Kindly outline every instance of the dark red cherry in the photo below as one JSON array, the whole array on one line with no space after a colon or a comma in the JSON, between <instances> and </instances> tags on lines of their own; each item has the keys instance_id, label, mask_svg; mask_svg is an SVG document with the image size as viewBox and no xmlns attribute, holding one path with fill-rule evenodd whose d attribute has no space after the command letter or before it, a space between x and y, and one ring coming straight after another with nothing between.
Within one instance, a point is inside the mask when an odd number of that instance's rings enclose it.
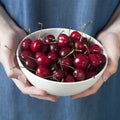
<instances>
[{"instance_id":1,"label":"dark red cherry","mask_svg":"<svg viewBox=\"0 0 120 120\"><path fill-rule=\"evenodd\" d=\"M39 65L36 71L36 75L40 77L45 77L50 76L50 72L49 68L48 68L44 66L40 65L40 67Z\"/></svg>"},{"instance_id":2,"label":"dark red cherry","mask_svg":"<svg viewBox=\"0 0 120 120\"><path fill-rule=\"evenodd\" d=\"M90 53L101 53L102 50L100 46L96 44L92 44L94 45L91 45L89 49Z\"/></svg>"},{"instance_id":3,"label":"dark red cherry","mask_svg":"<svg viewBox=\"0 0 120 120\"><path fill-rule=\"evenodd\" d=\"M50 51L48 54L48 58L52 61L57 61L58 59L58 54L54 51Z\"/></svg>"},{"instance_id":4,"label":"dark red cherry","mask_svg":"<svg viewBox=\"0 0 120 120\"><path fill-rule=\"evenodd\" d=\"M81 54L84 50L84 46L83 42L79 41L75 41L77 42L74 42L74 44L73 48L81 52Z\"/></svg>"},{"instance_id":5,"label":"dark red cherry","mask_svg":"<svg viewBox=\"0 0 120 120\"><path fill-rule=\"evenodd\" d=\"M82 69L78 68L74 70L73 75L77 81L81 81L85 79L86 75L85 77L85 73Z\"/></svg>"},{"instance_id":6,"label":"dark red cherry","mask_svg":"<svg viewBox=\"0 0 120 120\"><path fill-rule=\"evenodd\" d=\"M31 58L27 58L25 62L25 67L29 69L30 70L31 70L35 72L34 70L36 69L37 65L35 60Z\"/></svg>"},{"instance_id":7,"label":"dark red cherry","mask_svg":"<svg viewBox=\"0 0 120 120\"><path fill-rule=\"evenodd\" d=\"M65 34L60 34L57 39L57 43L59 47L64 47L69 45L70 41L69 37Z\"/></svg>"},{"instance_id":8,"label":"dark red cherry","mask_svg":"<svg viewBox=\"0 0 120 120\"><path fill-rule=\"evenodd\" d=\"M34 53L33 52L28 50L25 50L20 53L20 58L23 62L24 61L28 58L34 58Z\"/></svg>"},{"instance_id":9,"label":"dark red cherry","mask_svg":"<svg viewBox=\"0 0 120 120\"><path fill-rule=\"evenodd\" d=\"M47 35L44 39L44 42L47 43L49 43L55 41L55 36L51 34Z\"/></svg>"},{"instance_id":10,"label":"dark red cherry","mask_svg":"<svg viewBox=\"0 0 120 120\"><path fill-rule=\"evenodd\" d=\"M67 57L63 58L59 61L62 61L60 63L63 69L65 70L72 69L69 67L71 67L73 63L72 64L72 59L70 57Z\"/></svg>"},{"instance_id":11,"label":"dark red cherry","mask_svg":"<svg viewBox=\"0 0 120 120\"><path fill-rule=\"evenodd\" d=\"M59 47L58 47L57 43L50 43L50 51L53 51L58 52L59 51Z\"/></svg>"},{"instance_id":12,"label":"dark red cherry","mask_svg":"<svg viewBox=\"0 0 120 120\"><path fill-rule=\"evenodd\" d=\"M100 66L103 66L105 64L106 60L106 59L105 55L104 55L100 53L98 54L96 54L98 61Z\"/></svg>"},{"instance_id":13,"label":"dark red cherry","mask_svg":"<svg viewBox=\"0 0 120 120\"><path fill-rule=\"evenodd\" d=\"M80 40L81 36L81 35L78 31L74 31L70 34L70 38L73 40Z\"/></svg>"},{"instance_id":14,"label":"dark red cherry","mask_svg":"<svg viewBox=\"0 0 120 120\"><path fill-rule=\"evenodd\" d=\"M87 71L86 75L86 79L88 79L95 76L97 74L95 70L89 70L91 71Z\"/></svg>"},{"instance_id":15,"label":"dark red cherry","mask_svg":"<svg viewBox=\"0 0 120 120\"><path fill-rule=\"evenodd\" d=\"M35 53L35 57L36 59L41 56L45 56L46 54L44 52L40 51Z\"/></svg>"},{"instance_id":16,"label":"dark red cherry","mask_svg":"<svg viewBox=\"0 0 120 120\"><path fill-rule=\"evenodd\" d=\"M30 50L31 48L31 39L27 38L28 39L23 40L21 44L21 48L24 50Z\"/></svg>"},{"instance_id":17,"label":"dark red cherry","mask_svg":"<svg viewBox=\"0 0 120 120\"><path fill-rule=\"evenodd\" d=\"M36 59L36 63L39 65L48 66L51 64L51 60L49 59L47 55L42 55L44 56L40 56Z\"/></svg>"},{"instance_id":18,"label":"dark red cherry","mask_svg":"<svg viewBox=\"0 0 120 120\"><path fill-rule=\"evenodd\" d=\"M42 50L43 46L43 44L41 40L33 40L31 44L31 49L33 52L37 52L41 50Z\"/></svg>"},{"instance_id":19,"label":"dark red cherry","mask_svg":"<svg viewBox=\"0 0 120 120\"><path fill-rule=\"evenodd\" d=\"M86 55L82 54L77 54L74 59L74 65L76 68L80 68L85 69L88 64L88 59Z\"/></svg>"},{"instance_id":20,"label":"dark red cherry","mask_svg":"<svg viewBox=\"0 0 120 120\"><path fill-rule=\"evenodd\" d=\"M90 62L92 66L96 67L100 65L99 61L98 60L97 54L89 54L89 58L88 56L89 60L89 62Z\"/></svg>"},{"instance_id":21,"label":"dark red cherry","mask_svg":"<svg viewBox=\"0 0 120 120\"><path fill-rule=\"evenodd\" d=\"M53 73L53 79L59 81L63 81L65 76L64 73L64 71L60 69L56 69L58 70L54 70Z\"/></svg>"},{"instance_id":22,"label":"dark red cherry","mask_svg":"<svg viewBox=\"0 0 120 120\"><path fill-rule=\"evenodd\" d=\"M90 54L89 56L89 60L91 64L95 67L99 66L103 66L105 64L106 60L105 56L103 54L99 54L95 53L97 54Z\"/></svg>"},{"instance_id":23,"label":"dark red cherry","mask_svg":"<svg viewBox=\"0 0 120 120\"><path fill-rule=\"evenodd\" d=\"M64 57L70 53L71 51L70 47L62 47L59 52L60 57Z\"/></svg>"},{"instance_id":24,"label":"dark red cherry","mask_svg":"<svg viewBox=\"0 0 120 120\"><path fill-rule=\"evenodd\" d=\"M68 74L65 79L65 82L75 82L75 79L73 75L69 74Z\"/></svg>"},{"instance_id":25,"label":"dark red cherry","mask_svg":"<svg viewBox=\"0 0 120 120\"><path fill-rule=\"evenodd\" d=\"M47 42L46 44L43 44L42 49L41 51L47 54L50 50L50 46Z\"/></svg>"}]
</instances>

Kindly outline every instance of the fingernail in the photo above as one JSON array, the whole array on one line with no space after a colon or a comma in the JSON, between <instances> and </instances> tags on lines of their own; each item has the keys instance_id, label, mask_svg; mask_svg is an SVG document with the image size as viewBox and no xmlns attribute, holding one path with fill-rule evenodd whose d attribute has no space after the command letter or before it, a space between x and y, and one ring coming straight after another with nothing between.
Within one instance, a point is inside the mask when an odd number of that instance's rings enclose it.
<instances>
[{"instance_id":1,"label":"fingernail","mask_svg":"<svg viewBox=\"0 0 120 120\"><path fill-rule=\"evenodd\" d=\"M21 75L17 77L19 78L18 79L25 83L26 83L27 80L26 79L24 76L25 75Z\"/></svg>"}]
</instances>

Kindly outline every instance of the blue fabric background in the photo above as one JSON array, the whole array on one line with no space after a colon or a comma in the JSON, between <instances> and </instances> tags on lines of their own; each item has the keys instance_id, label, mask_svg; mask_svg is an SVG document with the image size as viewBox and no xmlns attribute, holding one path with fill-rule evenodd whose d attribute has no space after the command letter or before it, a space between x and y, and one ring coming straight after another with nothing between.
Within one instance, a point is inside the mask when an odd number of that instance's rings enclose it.
<instances>
[{"instance_id":1,"label":"blue fabric background","mask_svg":"<svg viewBox=\"0 0 120 120\"><path fill-rule=\"evenodd\" d=\"M118 72L111 77L109 81L104 84L97 93L88 97L80 99L72 100L68 97L60 97L58 102L54 103L46 101L40 100L35 99L21 93L11 80L7 76L1 64L0 66L0 120L58 120L119 120L120 118L120 86L119 88L120 83L119 76L120 68L118 68ZM41 22L44 24L44 28L53 27L64 27L68 28L72 27L73 28L79 30L82 25L93 19L94 19L94 23L90 25L86 28L85 32L93 36L95 36L106 24L110 18L114 11L117 5L120 1L118 0L78 0L20 0L0 0L0 1L4 6L6 10L13 20L21 27L26 31L30 28L32 32L36 30L41 29L37 22Z\"/></svg>"}]
</instances>

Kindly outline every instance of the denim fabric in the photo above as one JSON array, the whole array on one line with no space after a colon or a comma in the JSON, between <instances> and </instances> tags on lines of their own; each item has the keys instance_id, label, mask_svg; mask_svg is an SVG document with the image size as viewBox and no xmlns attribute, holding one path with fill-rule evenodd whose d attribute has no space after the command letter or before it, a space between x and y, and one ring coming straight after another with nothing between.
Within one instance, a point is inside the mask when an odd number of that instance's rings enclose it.
<instances>
[{"instance_id":1,"label":"denim fabric","mask_svg":"<svg viewBox=\"0 0 120 120\"><path fill-rule=\"evenodd\" d=\"M0 120L58 120L119 120L120 118L120 86L119 88L120 83L119 76L120 68L118 68L118 72L111 77L100 89L97 93L88 97L82 98L83 99L72 100L68 97L60 97L58 101L54 103L48 101L40 100L35 99L21 93L11 80L7 76L1 64L0 66ZM32 32L36 30L41 29L37 22L43 22L44 28L53 27L60 27L73 28L79 30L81 26L91 20L94 20L94 23L88 26L85 30L85 32L93 36L95 36L106 24L110 18L120 0L61 0L0 0L0 1L4 6L6 10L13 20L21 27L26 31L30 28Z\"/></svg>"}]
</instances>

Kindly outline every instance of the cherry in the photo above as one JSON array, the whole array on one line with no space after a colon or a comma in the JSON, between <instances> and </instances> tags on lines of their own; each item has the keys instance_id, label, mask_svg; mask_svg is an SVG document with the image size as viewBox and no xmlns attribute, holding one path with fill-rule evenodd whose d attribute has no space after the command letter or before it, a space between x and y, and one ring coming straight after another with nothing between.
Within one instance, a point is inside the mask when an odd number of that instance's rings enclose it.
<instances>
[{"instance_id":1,"label":"cherry","mask_svg":"<svg viewBox=\"0 0 120 120\"><path fill-rule=\"evenodd\" d=\"M85 69L86 68L88 64L88 60L86 55L82 54L77 54L74 59L74 65L76 68L80 68Z\"/></svg>"},{"instance_id":2,"label":"cherry","mask_svg":"<svg viewBox=\"0 0 120 120\"><path fill-rule=\"evenodd\" d=\"M54 51L50 51L48 54L48 58L53 61L53 62L58 60L58 54Z\"/></svg>"},{"instance_id":3,"label":"cherry","mask_svg":"<svg viewBox=\"0 0 120 120\"><path fill-rule=\"evenodd\" d=\"M50 48L50 45L46 43L47 44L43 44L42 49L41 51L45 53L48 53Z\"/></svg>"},{"instance_id":4,"label":"cherry","mask_svg":"<svg viewBox=\"0 0 120 120\"><path fill-rule=\"evenodd\" d=\"M48 66L51 64L51 60L49 59L47 55L42 55L40 56L36 59L36 63L39 65Z\"/></svg>"},{"instance_id":5,"label":"cherry","mask_svg":"<svg viewBox=\"0 0 120 120\"><path fill-rule=\"evenodd\" d=\"M58 47L57 43L50 43L50 51L53 51L58 52L59 51L59 47Z\"/></svg>"},{"instance_id":6,"label":"cherry","mask_svg":"<svg viewBox=\"0 0 120 120\"><path fill-rule=\"evenodd\" d=\"M83 42L79 41L75 41L77 42L74 42L74 44L73 48L80 51L82 53L84 50L84 46Z\"/></svg>"},{"instance_id":7,"label":"cherry","mask_svg":"<svg viewBox=\"0 0 120 120\"><path fill-rule=\"evenodd\" d=\"M59 52L60 57L64 57L69 54L71 50L70 47L62 47Z\"/></svg>"},{"instance_id":8,"label":"cherry","mask_svg":"<svg viewBox=\"0 0 120 120\"><path fill-rule=\"evenodd\" d=\"M92 44L94 45L91 45L89 49L90 53L101 53L102 50L100 46L96 44Z\"/></svg>"},{"instance_id":9,"label":"cherry","mask_svg":"<svg viewBox=\"0 0 120 120\"><path fill-rule=\"evenodd\" d=\"M21 44L21 48L24 50L30 50L31 48L31 39L27 38L28 39L23 40Z\"/></svg>"},{"instance_id":10,"label":"cherry","mask_svg":"<svg viewBox=\"0 0 120 120\"><path fill-rule=\"evenodd\" d=\"M65 82L75 82L75 79L73 75L70 74L69 73L65 79Z\"/></svg>"},{"instance_id":11,"label":"cherry","mask_svg":"<svg viewBox=\"0 0 120 120\"><path fill-rule=\"evenodd\" d=\"M59 47L64 47L69 45L70 41L69 37L65 34L60 34L57 39L57 43Z\"/></svg>"},{"instance_id":12,"label":"cherry","mask_svg":"<svg viewBox=\"0 0 120 120\"><path fill-rule=\"evenodd\" d=\"M36 59L41 56L45 56L46 54L44 52L40 51L35 53L35 57Z\"/></svg>"},{"instance_id":13,"label":"cherry","mask_svg":"<svg viewBox=\"0 0 120 120\"><path fill-rule=\"evenodd\" d=\"M29 69L34 71L35 70L37 66L36 61L31 58L27 58L25 62L25 67L27 67Z\"/></svg>"},{"instance_id":14,"label":"cherry","mask_svg":"<svg viewBox=\"0 0 120 120\"><path fill-rule=\"evenodd\" d=\"M36 75L40 77L45 77L50 76L50 72L49 68L48 68L44 66L40 65L40 67L39 65L36 71Z\"/></svg>"},{"instance_id":15,"label":"cherry","mask_svg":"<svg viewBox=\"0 0 120 120\"><path fill-rule=\"evenodd\" d=\"M105 64L106 59L104 55L102 54L89 54L89 60L91 64L95 67L102 65L101 66L104 64Z\"/></svg>"},{"instance_id":16,"label":"cherry","mask_svg":"<svg viewBox=\"0 0 120 120\"><path fill-rule=\"evenodd\" d=\"M33 40L31 44L31 49L33 52L37 52L41 50L42 50L43 46L43 42L40 40Z\"/></svg>"},{"instance_id":17,"label":"cherry","mask_svg":"<svg viewBox=\"0 0 120 120\"><path fill-rule=\"evenodd\" d=\"M96 54L99 64L99 65L103 66L105 64L106 60L105 56L104 55L100 53L101 54Z\"/></svg>"},{"instance_id":18,"label":"cherry","mask_svg":"<svg viewBox=\"0 0 120 120\"><path fill-rule=\"evenodd\" d=\"M81 36L81 34L79 32L75 31L74 31L70 34L70 38L73 40L78 40L76 41L80 40Z\"/></svg>"},{"instance_id":19,"label":"cherry","mask_svg":"<svg viewBox=\"0 0 120 120\"><path fill-rule=\"evenodd\" d=\"M43 38L45 39L43 39L45 43L48 43L56 41L55 40L55 36L51 34L50 34L45 37Z\"/></svg>"},{"instance_id":20,"label":"cherry","mask_svg":"<svg viewBox=\"0 0 120 120\"><path fill-rule=\"evenodd\" d=\"M92 71L88 71L86 75L86 77L87 79L93 77L97 74L95 70L90 70Z\"/></svg>"},{"instance_id":21,"label":"cherry","mask_svg":"<svg viewBox=\"0 0 120 120\"><path fill-rule=\"evenodd\" d=\"M67 58L62 58L60 61L60 63L63 69L66 70L70 69L70 68L72 65L72 59L69 57L65 57Z\"/></svg>"},{"instance_id":22,"label":"cherry","mask_svg":"<svg viewBox=\"0 0 120 120\"><path fill-rule=\"evenodd\" d=\"M58 70L54 70L53 73L53 79L59 81L65 80L64 79L65 75L64 77L64 71L60 69L56 69Z\"/></svg>"},{"instance_id":23,"label":"cherry","mask_svg":"<svg viewBox=\"0 0 120 120\"><path fill-rule=\"evenodd\" d=\"M89 62L95 67L97 67L99 64L98 59L96 55L97 54L89 54Z\"/></svg>"},{"instance_id":24,"label":"cherry","mask_svg":"<svg viewBox=\"0 0 120 120\"><path fill-rule=\"evenodd\" d=\"M73 75L77 81L81 81L85 79L85 73L82 69L78 68L77 68L73 71Z\"/></svg>"},{"instance_id":25,"label":"cherry","mask_svg":"<svg viewBox=\"0 0 120 120\"><path fill-rule=\"evenodd\" d=\"M28 57L31 58L29 57L33 58L34 58L34 53L31 51L25 50L21 52L20 55L20 59L23 61L25 61Z\"/></svg>"}]
</instances>

